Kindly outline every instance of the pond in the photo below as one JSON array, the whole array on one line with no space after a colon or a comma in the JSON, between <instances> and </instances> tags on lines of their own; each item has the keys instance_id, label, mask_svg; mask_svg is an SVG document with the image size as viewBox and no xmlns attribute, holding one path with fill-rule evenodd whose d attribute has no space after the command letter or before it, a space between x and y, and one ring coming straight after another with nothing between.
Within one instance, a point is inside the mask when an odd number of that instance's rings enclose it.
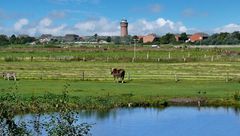
<instances>
[{"instance_id":1,"label":"pond","mask_svg":"<svg viewBox=\"0 0 240 136\"><path fill-rule=\"evenodd\" d=\"M94 136L155 136L159 135L164 136L239 136L240 132L240 113L238 109L228 108L215 108L181 107L168 107L163 109L155 108L126 108L114 109L106 112L90 111L81 111L75 116L80 120L76 123L82 123L86 122L92 124L91 133ZM30 120L35 117L32 115L16 116L15 119L16 121L25 120Z\"/></svg>"}]
</instances>

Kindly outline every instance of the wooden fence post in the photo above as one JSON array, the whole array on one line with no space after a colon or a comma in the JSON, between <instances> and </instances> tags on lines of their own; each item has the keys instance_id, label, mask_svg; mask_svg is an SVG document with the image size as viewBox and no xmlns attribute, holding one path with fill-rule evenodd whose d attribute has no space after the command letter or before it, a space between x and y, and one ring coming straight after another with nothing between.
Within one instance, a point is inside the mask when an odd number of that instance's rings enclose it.
<instances>
[{"instance_id":1,"label":"wooden fence post","mask_svg":"<svg viewBox=\"0 0 240 136\"><path fill-rule=\"evenodd\" d=\"M128 71L128 79L130 82L131 78L130 73Z\"/></svg>"},{"instance_id":2,"label":"wooden fence post","mask_svg":"<svg viewBox=\"0 0 240 136\"><path fill-rule=\"evenodd\" d=\"M207 57L206 53L204 56L205 60Z\"/></svg>"},{"instance_id":3,"label":"wooden fence post","mask_svg":"<svg viewBox=\"0 0 240 136\"><path fill-rule=\"evenodd\" d=\"M41 80L43 80L43 76L44 74L42 70L40 77Z\"/></svg>"},{"instance_id":4,"label":"wooden fence post","mask_svg":"<svg viewBox=\"0 0 240 136\"><path fill-rule=\"evenodd\" d=\"M179 78L175 72L175 82L179 82L180 81Z\"/></svg>"},{"instance_id":5,"label":"wooden fence post","mask_svg":"<svg viewBox=\"0 0 240 136\"><path fill-rule=\"evenodd\" d=\"M83 70L82 75L82 79L84 82L85 78L85 72Z\"/></svg>"},{"instance_id":6,"label":"wooden fence post","mask_svg":"<svg viewBox=\"0 0 240 136\"><path fill-rule=\"evenodd\" d=\"M183 55L183 61L186 62L186 59Z\"/></svg>"},{"instance_id":7,"label":"wooden fence post","mask_svg":"<svg viewBox=\"0 0 240 136\"><path fill-rule=\"evenodd\" d=\"M227 73L226 76L225 81L226 83L229 82L229 73Z\"/></svg>"}]
</instances>

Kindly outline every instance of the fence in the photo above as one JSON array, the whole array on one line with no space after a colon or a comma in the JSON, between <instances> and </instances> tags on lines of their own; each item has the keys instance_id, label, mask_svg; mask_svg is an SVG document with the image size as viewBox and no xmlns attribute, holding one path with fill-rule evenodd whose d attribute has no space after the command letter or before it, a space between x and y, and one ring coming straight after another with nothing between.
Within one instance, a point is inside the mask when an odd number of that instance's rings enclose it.
<instances>
[{"instance_id":1,"label":"fence","mask_svg":"<svg viewBox=\"0 0 240 136\"><path fill-rule=\"evenodd\" d=\"M240 57L239 55L235 56L212 55L205 55L207 54L200 56L193 56L190 54L185 55L181 56L172 56L169 52L169 55L164 57L163 56L155 57L157 56L152 57L148 54L147 53L146 57L141 56L133 58L131 57L120 57L116 56L98 57L92 57L72 56L59 56L39 57L32 57L34 56L26 57L18 57L10 56L2 57L1 56L0 61L11 62L19 62L23 61L28 62L58 62L77 61L90 61L109 62L222 62L226 61L233 62L238 62L240 61Z\"/></svg>"},{"instance_id":2,"label":"fence","mask_svg":"<svg viewBox=\"0 0 240 136\"><path fill-rule=\"evenodd\" d=\"M98 71L93 73L88 71L84 71L71 73L52 73L44 71L39 71L37 72L29 72L23 73L21 72L17 73L17 78L21 80L22 79L26 79L47 80L72 80L93 81L109 81L113 80L112 74L111 76L109 72ZM128 72L125 76L125 80L172 80L178 82L176 81L191 80L211 80L224 81L228 82L232 80L240 81L240 74L230 74L226 73L218 74L180 74L176 73L168 74L144 74L132 73ZM102 74L95 74L98 72L102 72Z\"/></svg>"}]
</instances>

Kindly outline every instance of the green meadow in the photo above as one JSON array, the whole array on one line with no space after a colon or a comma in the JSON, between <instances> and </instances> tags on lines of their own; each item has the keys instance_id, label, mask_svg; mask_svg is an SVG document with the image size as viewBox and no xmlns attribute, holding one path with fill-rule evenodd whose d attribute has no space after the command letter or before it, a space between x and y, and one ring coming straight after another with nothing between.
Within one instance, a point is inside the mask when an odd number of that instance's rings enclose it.
<instances>
[{"instance_id":1,"label":"green meadow","mask_svg":"<svg viewBox=\"0 0 240 136\"><path fill-rule=\"evenodd\" d=\"M17 76L17 81L0 79L0 92L1 102L8 101L17 107L21 102L23 107L27 108L29 112L35 112L31 104L35 101L43 106L43 111L54 110L59 110L54 107L68 98L66 102L74 109L89 108L110 108L126 106L130 103L136 106L157 106L164 105L172 99L188 98L193 100L198 99L204 100L204 105L227 106L239 106L240 76L240 56L235 53L229 55L230 49L209 49L201 49L167 48L155 49L140 47L135 48L136 58L132 58L134 49L131 47L126 48L122 47L114 48L89 48L80 48L4 48L0 50L0 72L16 72ZM125 83L116 83L110 73L111 68L122 68L126 70Z\"/></svg>"}]
</instances>

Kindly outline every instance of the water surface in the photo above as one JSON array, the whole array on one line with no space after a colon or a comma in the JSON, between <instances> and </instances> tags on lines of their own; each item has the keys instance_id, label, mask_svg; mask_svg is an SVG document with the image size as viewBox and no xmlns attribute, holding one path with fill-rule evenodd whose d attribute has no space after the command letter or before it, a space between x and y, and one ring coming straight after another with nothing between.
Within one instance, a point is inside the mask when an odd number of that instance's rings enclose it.
<instances>
[{"instance_id":1,"label":"water surface","mask_svg":"<svg viewBox=\"0 0 240 136\"><path fill-rule=\"evenodd\" d=\"M88 111L82 111L76 115L79 120L78 124L79 123L87 122L93 124L94 124L91 132L93 136L240 136L240 115L239 110L230 108L206 108L184 107L169 107L164 109L152 108L132 108L114 109L106 112ZM17 119L30 119L34 115L26 115L22 117L17 117Z\"/></svg>"}]
</instances>

